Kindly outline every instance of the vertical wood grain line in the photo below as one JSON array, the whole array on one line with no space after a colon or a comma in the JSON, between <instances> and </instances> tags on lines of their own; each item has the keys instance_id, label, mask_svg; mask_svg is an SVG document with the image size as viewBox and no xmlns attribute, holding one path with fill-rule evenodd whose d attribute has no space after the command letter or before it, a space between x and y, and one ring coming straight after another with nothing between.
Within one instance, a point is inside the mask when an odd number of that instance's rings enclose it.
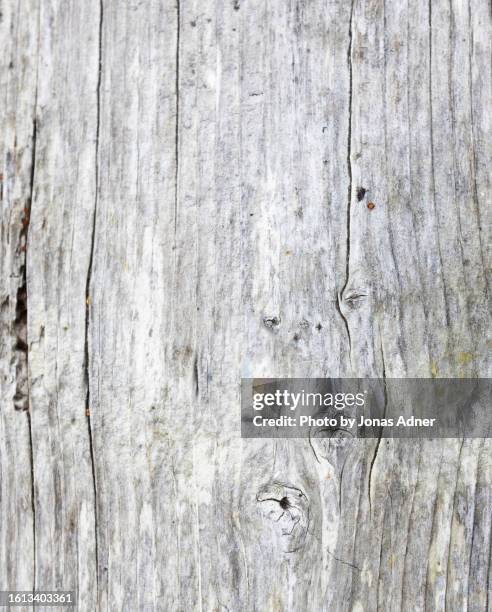
<instances>
[{"instance_id":1,"label":"vertical wood grain line","mask_svg":"<svg viewBox=\"0 0 492 612\"><path fill-rule=\"evenodd\" d=\"M98 38L98 71L96 91L96 130L95 153L95 189L90 252L86 283L85 299L86 301L85 324L84 355L84 370L86 386L86 414L93 488L94 510L94 534L96 577L96 597L98 597L99 572L98 529L97 489L94 446L91 419L91 403L89 361L89 343L90 309L91 302L90 289L92 275L95 241L96 224L100 178L99 173L99 150L101 103L102 57L102 46L104 11L103 0L100 0L99 7L100 8Z\"/></svg>"}]
</instances>

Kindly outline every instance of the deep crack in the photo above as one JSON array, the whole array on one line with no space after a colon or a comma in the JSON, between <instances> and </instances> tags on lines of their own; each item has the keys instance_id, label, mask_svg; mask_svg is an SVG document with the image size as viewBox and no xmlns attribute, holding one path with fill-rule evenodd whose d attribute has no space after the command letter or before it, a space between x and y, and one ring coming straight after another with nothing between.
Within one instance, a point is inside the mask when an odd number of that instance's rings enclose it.
<instances>
[{"instance_id":1,"label":"deep crack","mask_svg":"<svg viewBox=\"0 0 492 612\"><path fill-rule=\"evenodd\" d=\"M94 252L99 189L99 154L101 91L102 69L102 44L104 11L103 0L100 0L99 34L98 49L98 74L96 92L96 131L95 154L95 187L94 208L92 221L91 242L85 292L85 328L84 351L84 374L86 389L86 404L85 413L87 422L92 479L93 483L94 511L95 562L96 568L96 593L98 594L99 561L98 546L98 526L97 493L95 458L91 418L91 404L89 362L89 333L91 297L90 292L92 276Z\"/></svg>"}]
</instances>

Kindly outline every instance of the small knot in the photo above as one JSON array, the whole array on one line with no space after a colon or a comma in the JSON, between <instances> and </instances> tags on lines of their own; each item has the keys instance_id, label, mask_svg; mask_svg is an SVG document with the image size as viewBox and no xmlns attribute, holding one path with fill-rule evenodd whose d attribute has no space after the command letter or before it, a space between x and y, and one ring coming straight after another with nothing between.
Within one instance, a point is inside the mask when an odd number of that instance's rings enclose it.
<instances>
[{"instance_id":1,"label":"small knot","mask_svg":"<svg viewBox=\"0 0 492 612\"><path fill-rule=\"evenodd\" d=\"M279 503L280 507L284 510L288 509L290 507L290 503L288 497L287 498L286 496L282 498Z\"/></svg>"},{"instance_id":2,"label":"small knot","mask_svg":"<svg viewBox=\"0 0 492 612\"><path fill-rule=\"evenodd\" d=\"M339 428L333 430L325 428L320 428L310 432L310 437L311 447L317 460L321 463L322 459L334 467L336 474L340 475L346 460L351 451L355 448L354 443L355 438L353 433L345 429Z\"/></svg>"},{"instance_id":3,"label":"small knot","mask_svg":"<svg viewBox=\"0 0 492 612\"><path fill-rule=\"evenodd\" d=\"M343 297L344 303L352 310L360 308L364 302L368 295L364 290L353 290Z\"/></svg>"},{"instance_id":4,"label":"small knot","mask_svg":"<svg viewBox=\"0 0 492 612\"><path fill-rule=\"evenodd\" d=\"M263 324L269 329L273 329L277 328L280 324L282 319L278 316L274 315L272 316L264 316L263 319Z\"/></svg>"},{"instance_id":5,"label":"small knot","mask_svg":"<svg viewBox=\"0 0 492 612\"><path fill-rule=\"evenodd\" d=\"M272 526L280 540L284 552L293 552L300 549L303 545L308 531L310 519L309 502L304 492L295 487L285 484L275 482L266 485L259 491L256 497L260 511L264 518L272 522Z\"/></svg>"}]
</instances>

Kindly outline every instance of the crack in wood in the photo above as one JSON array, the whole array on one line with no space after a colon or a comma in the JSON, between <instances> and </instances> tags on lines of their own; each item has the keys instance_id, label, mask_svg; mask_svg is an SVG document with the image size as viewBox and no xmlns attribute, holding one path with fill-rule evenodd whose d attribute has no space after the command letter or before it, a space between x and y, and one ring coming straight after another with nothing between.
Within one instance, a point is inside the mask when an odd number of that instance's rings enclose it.
<instances>
[{"instance_id":1,"label":"crack in wood","mask_svg":"<svg viewBox=\"0 0 492 612\"><path fill-rule=\"evenodd\" d=\"M348 186L346 232L347 232L346 259L346 274L345 285L342 292L342 295L349 281L350 269L351 214L352 188L353 175L352 168L352 116L353 110L352 106L353 102L353 68L352 57L353 35L353 22L354 0L352 0L351 5L349 28L349 39L347 51L347 59L349 75L348 110L348 123L347 146L347 167L349 182Z\"/></svg>"},{"instance_id":2,"label":"crack in wood","mask_svg":"<svg viewBox=\"0 0 492 612\"><path fill-rule=\"evenodd\" d=\"M99 7L100 13L99 17L98 44L98 70L96 90L96 130L95 153L95 187L94 206L91 233L90 253L86 280L85 299L85 326L84 349L84 375L86 387L86 403L85 414L87 421L87 428L93 489L94 509L94 522L96 581L96 594L99 590L99 565L98 532L97 486L94 445L91 416L90 370L89 359L89 336L91 301L91 285L95 243L99 188L99 149L100 131L102 64L104 8L103 0L99 1Z\"/></svg>"},{"instance_id":3,"label":"crack in wood","mask_svg":"<svg viewBox=\"0 0 492 612\"><path fill-rule=\"evenodd\" d=\"M20 279L20 283L17 288L15 306L15 318L12 325L15 368L15 387L13 399L14 409L25 413L27 421L28 449L30 465L30 495L32 518L33 561L33 589L35 588L36 574L36 528L37 520L36 515L33 441L30 399L29 361L28 314L27 252L33 195L36 166L37 138L36 102L37 98L37 89L35 89L34 102L34 117L32 122L31 143L31 155L29 181L29 193L25 203L18 240L17 253L20 258L19 275L14 278Z\"/></svg>"},{"instance_id":4,"label":"crack in wood","mask_svg":"<svg viewBox=\"0 0 492 612\"><path fill-rule=\"evenodd\" d=\"M382 431L377 440L375 450L371 460L369 471L368 480L368 494L369 510L370 516L372 513L372 501L371 497L372 483L372 476L373 470L380 446L382 437ZM384 398L383 417L385 419L387 412L388 400L388 396L386 380L386 365L385 363L383 346L381 337L381 348L382 370L383 394Z\"/></svg>"},{"instance_id":5,"label":"crack in wood","mask_svg":"<svg viewBox=\"0 0 492 612\"><path fill-rule=\"evenodd\" d=\"M178 206L179 166L179 127L180 105L180 57L181 13L180 0L176 0L176 46L175 61L176 65L175 86L175 174L174 178L175 182L174 213L174 234L176 237L177 225Z\"/></svg>"},{"instance_id":6,"label":"crack in wood","mask_svg":"<svg viewBox=\"0 0 492 612\"><path fill-rule=\"evenodd\" d=\"M347 159L348 183L347 208L346 221L346 260L345 281L342 290L338 293L336 303L336 308L344 322L347 334L349 347L349 362L352 367L352 340L348 321L343 312L341 305L341 301L350 279L351 220L352 181L353 183L352 162L351 158L352 152L352 122L353 72L352 57L354 0L351 2L348 39L347 57L349 80L348 103L348 119L347 142Z\"/></svg>"},{"instance_id":7,"label":"crack in wood","mask_svg":"<svg viewBox=\"0 0 492 612\"><path fill-rule=\"evenodd\" d=\"M36 586L36 510L35 495L34 458L32 425L29 402L29 346L27 326L28 302L27 271L27 254L28 236L33 198L36 163L37 125L36 115L37 99L37 83L36 83L32 137L32 153L30 183L30 194L27 215L27 222L24 226L25 233L24 254L23 283L25 294L25 325L26 341L25 360L27 387L27 410L26 412L28 425L29 447L29 452L31 467L31 508L33 519L33 591Z\"/></svg>"},{"instance_id":8,"label":"crack in wood","mask_svg":"<svg viewBox=\"0 0 492 612\"><path fill-rule=\"evenodd\" d=\"M309 531L310 521L310 506L306 494L299 488L277 482L274 482L263 486L257 494L256 499L261 507L261 512L265 518L279 525L278 529L281 540L286 537L286 542L282 543L284 553L292 553L301 549L304 545L306 537Z\"/></svg>"}]
</instances>

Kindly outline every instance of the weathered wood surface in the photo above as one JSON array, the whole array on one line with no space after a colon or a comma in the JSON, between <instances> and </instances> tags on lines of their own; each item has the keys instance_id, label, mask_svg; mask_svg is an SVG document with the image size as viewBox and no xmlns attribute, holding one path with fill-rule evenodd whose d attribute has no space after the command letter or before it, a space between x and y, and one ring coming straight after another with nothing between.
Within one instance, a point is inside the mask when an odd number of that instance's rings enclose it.
<instances>
[{"instance_id":1,"label":"weathered wood surface","mask_svg":"<svg viewBox=\"0 0 492 612\"><path fill-rule=\"evenodd\" d=\"M0 9L1 142L0 429L0 589L78 589L80 610L195 610L264 611L487 610L491 599L492 447L489 441L365 441L340 451L306 441L252 441L239 438L239 382L241 376L490 376L491 50L491 5L485 0L223 1L1 0ZM301 493L303 500L280 521L279 504L266 499Z\"/></svg>"}]
</instances>

